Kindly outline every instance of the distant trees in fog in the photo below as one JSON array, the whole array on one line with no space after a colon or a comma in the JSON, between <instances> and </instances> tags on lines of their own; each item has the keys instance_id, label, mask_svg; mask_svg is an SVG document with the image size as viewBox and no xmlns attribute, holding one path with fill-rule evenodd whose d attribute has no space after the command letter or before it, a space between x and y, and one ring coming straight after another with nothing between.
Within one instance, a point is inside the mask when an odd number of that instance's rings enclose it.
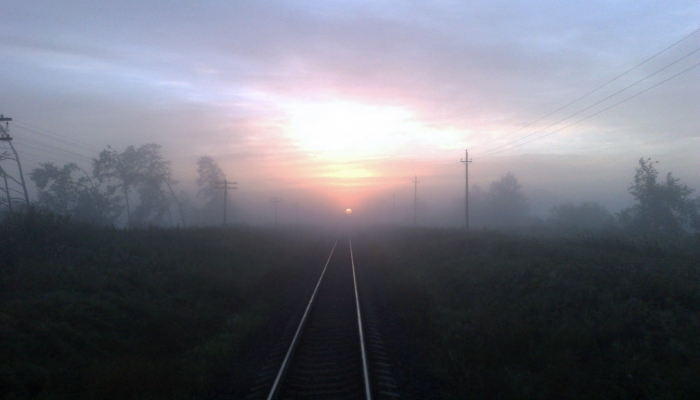
<instances>
[{"instance_id":1,"label":"distant trees in fog","mask_svg":"<svg viewBox=\"0 0 700 400\"><path fill-rule=\"evenodd\" d=\"M550 217L547 222L555 229L560 232L569 232L594 231L613 226L614 224L614 216L602 206L595 202L587 201L577 205L570 202L553 207L550 211Z\"/></svg>"},{"instance_id":2,"label":"distant trees in fog","mask_svg":"<svg viewBox=\"0 0 700 400\"><path fill-rule=\"evenodd\" d=\"M483 192L476 184L470 200L474 215L473 227L481 227L505 229L514 229L523 226L526 222L529 210L529 204L520 184L517 179L512 173L509 172L497 181L492 182L488 192Z\"/></svg>"},{"instance_id":3,"label":"distant trees in fog","mask_svg":"<svg viewBox=\"0 0 700 400\"><path fill-rule=\"evenodd\" d=\"M170 161L164 158L159 145L151 143L137 147L130 146L120 152L108 146L92 160L91 169L87 171L73 162L60 166L50 162L43 163L28 174L38 190L38 199L34 205L61 215L70 215L74 220L102 225L135 226L218 225L222 217L224 193L220 186L227 177L215 160L207 155L198 158L196 183L199 188L193 200L184 190L176 194L175 188L178 182L174 179ZM649 241L681 237L690 233L700 233L700 198L691 197L693 190L669 173L661 180L653 160L641 158L632 183L628 190L634 196L635 204L614 215L596 202L564 203L551 208L549 217L543 220L529 215L530 206L519 180L510 172L490 184L487 192L475 184L470 192L470 216L473 228L554 232L558 234L599 231L604 229ZM0 205L9 208L9 200ZM9 188L2 192L9 198Z\"/></svg>"},{"instance_id":4,"label":"distant trees in fog","mask_svg":"<svg viewBox=\"0 0 700 400\"><path fill-rule=\"evenodd\" d=\"M195 181L200 188L197 193L197 197L203 200L204 204L199 213L200 221L209 224L219 223L221 220L221 211L224 204L224 190L218 188L226 178L225 174L213 158L206 156L201 156L197 162L197 169L198 177Z\"/></svg>"},{"instance_id":5,"label":"distant trees in fog","mask_svg":"<svg viewBox=\"0 0 700 400\"><path fill-rule=\"evenodd\" d=\"M50 162L40 164L40 168L36 168L29 173L30 178L35 184L38 190L38 200L36 204L41 208L49 210L57 214L73 216L75 220L103 225L113 224L121 213L121 197L118 193L118 187L93 171L89 173L72 162L59 167Z\"/></svg>"},{"instance_id":6,"label":"distant trees in fog","mask_svg":"<svg viewBox=\"0 0 700 400\"><path fill-rule=\"evenodd\" d=\"M629 187L629 191L635 198L637 204L621 211L618 216L621 226L634 236L640 236L646 240L652 240L664 237L677 237L691 232L700 233L700 198L691 198L692 190L687 185L679 183L679 178L674 178L670 171L666 176L665 180L658 182L658 172L653 165L659 162L654 162L649 159L640 158L634 179L634 183Z\"/></svg>"},{"instance_id":7,"label":"distant trees in fog","mask_svg":"<svg viewBox=\"0 0 700 400\"><path fill-rule=\"evenodd\" d=\"M92 160L92 170L88 172L72 162L59 167L51 163L44 163L30 172L29 176L38 189L38 206L62 215L71 215L75 220L106 225L116 224L119 217L126 213L126 226L167 225L186 224L181 202L173 188L178 182L173 179L169 161L164 159L157 144L147 144L137 148L131 145L121 152L108 147ZM133 192L139 195L134 203Z\"/></svg>"},{"instance_id":8,"label":"distant trees in fog","mask_svg":"<svg viewBox=\"0 0 700 400\"><path fill-rule=\"evenodd\" d=\"M681 237L693 233L700 233L700 197L692 198L693 190L676 178L669 172L663 180L659 179L655 164L651 159L641 158L629 192L634 196L636 204L614 215L597 203L588 201L577 205L570 202L553 207L548 218L542 220L528 215L529 208L528 201L517 178L510 172L491 184L487 193L475 184L470 194L471 219L473 228L482 228L512 230L537 226L536 232L554 232L558 234L575 234L600 231L616 232L654 242Z\"/></svg>"},{"instance_id":9,"label":"distant trees in fog","mask_svg":"<svg viewBox=\"0 0 700 400\"><path fill-rule=\"evenodd\" d=\"M95 175L119 188L123 197L127 218L127 226L141 226L151 224L163 225L168 224L173 225L179 217L179 223L184 224L184 216L180 202L174 192L173 187L177 182L173 179L169 161L164 159L160 152L161 146L152 143L138 147L130 146L120 153L109 147L101 152L98 158L93 160L93 169ZM130 193L135 190L139 199L138 205L131 212ZM175 204L178 214L174 219L171 210Z\"/></svg>"}]
</instances>

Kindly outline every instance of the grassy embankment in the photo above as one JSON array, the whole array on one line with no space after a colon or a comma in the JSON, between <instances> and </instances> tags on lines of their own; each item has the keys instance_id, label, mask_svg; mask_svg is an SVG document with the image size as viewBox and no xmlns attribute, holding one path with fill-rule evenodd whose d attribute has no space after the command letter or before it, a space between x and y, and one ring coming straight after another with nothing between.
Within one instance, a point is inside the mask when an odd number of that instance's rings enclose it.
<instances>
[{"instance_id":1,"label":"grassy embankment","mask_svg":"<svg viewBox=\"0 0 700 400\"><path fill-rule=\"evenodd\" d=\"M455 231L435 230L405 231L369 232L356 238L365 250L366 268L389 297L397 317L422 340L432 359L428 369L434 373L444 389L442 396L455 399L478 398L506 399L513 398L655 398L694 398L700 393L700 257L697 252L666 250L644 251L620 241L538 239L483 232L467 235Z\"/></svg>"},{"instance_id":2,"label":"grassy embankment","mask_svg":"<svg viewBox=\"0 0 700 400\"><path fill-rule=\"evenodd\" d=\"M0 227L0 397L8 399L41 398L196 398L209 391L226 370L249 338L264 322L269 310L276 307L276 294L303 271L284 264L319 244L320 236L312 232L289 233L251 229L121 230L76 225L39 212L6 221Z\"/></svg>"}]
</instances>

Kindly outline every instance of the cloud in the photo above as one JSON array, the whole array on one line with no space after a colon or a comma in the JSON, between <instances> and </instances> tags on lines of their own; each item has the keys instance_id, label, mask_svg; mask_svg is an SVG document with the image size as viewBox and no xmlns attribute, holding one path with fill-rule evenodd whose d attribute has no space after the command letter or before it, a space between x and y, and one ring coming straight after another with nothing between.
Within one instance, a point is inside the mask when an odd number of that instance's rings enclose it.
<instances>
[{"instance_id":1,"label":"cloud","mask_svg":"<svg viewBox=\"0 0 700 400\"><path fill-rule=\"evenodd\" d=\"M392 186L402 175L423 174L443 177L439 181L461 183L458 176L442 171L444 160L461 156L464 147L474 148L473 157L532 133L590 105L696 49L697 39L688 40L578 103L520 131L513 132L592 90L698 28L699 7L695 1L643 2L573 2L517 1L471 2L445 1L312 1L90 2L81 4L65 1L14 2L0 6L0 48L5 56L0 81L4 89L0 96L1 113L62 133L94 147L159 142L183 175L192 174L197 156L211 154L243 180L255 181L256 190L269 190L276 185L315 187L352 182ZM608 162L636 160L646 150L658 150L657 156L676 159L683 172L698 167L692 152L679 150L698 145L700 71L699 67L632 100L574 126L552 133L573 120L543 130L550 137L492 156L494 169L522 156L555 157L565 165L567 155L582 156L603 154ZM334 163L335 151L322 156L298 139L309 132L299 132L312 117L294 122L300 108L319 113L339 102L403 115L392 140L368 150ZM628 91L630 96L700 61L698 54ZM558 168L548 163L536 179L556 185ZM370 138L361 143L336 141L343 146L362 148ZM612 103L606 102L576 117L585 117ZM366 116L365 124L381 122Z\"/></svg>"}]
</instances>

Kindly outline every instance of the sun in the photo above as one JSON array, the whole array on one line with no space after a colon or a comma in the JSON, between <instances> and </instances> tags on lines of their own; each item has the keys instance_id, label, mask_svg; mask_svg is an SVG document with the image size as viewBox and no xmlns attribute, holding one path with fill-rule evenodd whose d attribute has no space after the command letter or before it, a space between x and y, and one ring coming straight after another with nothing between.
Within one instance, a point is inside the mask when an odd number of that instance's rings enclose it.
<instances>
[{"instance_id":1,"label":"sun","mask_svg":"<svg viewBox=\"0 0 700 400\"><path fill-rule=\"evenodd\" d=\"M379 106L343 101L335 101L324 103L292 103L285 106L289 119L285 129L287 134L299 148L321 157L341 161L355 160L374 156L401 147L410 135L418 129L411 113L399 107Z\"/></svg>"},{"instance_id":2,"label":"sun","mask_svg":"<svg viewBox=\"0 0 700 400\"><path fill-rule=\"evenodd\" d=\"M345 210L346 215L347 214L348 215L352 214L352 209L348 208Z\"/></svg>"}]
</instances>

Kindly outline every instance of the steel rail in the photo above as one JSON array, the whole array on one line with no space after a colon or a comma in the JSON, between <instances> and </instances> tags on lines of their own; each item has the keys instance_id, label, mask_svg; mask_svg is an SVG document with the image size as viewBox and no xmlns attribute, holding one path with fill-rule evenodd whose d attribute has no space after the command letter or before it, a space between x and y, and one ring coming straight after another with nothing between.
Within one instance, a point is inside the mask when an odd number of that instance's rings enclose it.
<instances>
[{"instance_id":1,"label":"steel rail","mask_svg":"<svg viewBox=\"0 0 700 400\"><path fill-rule=\"evenodd\" d=\"M316 296L319 287L322 281L337 244L338 240L336 240L319 279L312 294L309 302L307 306L287 352L270 391L267 400L271 400L275 398L281 382L287 370L289 362L296 346L300 335L307 320L308 315Z\"/></svg>"},{"instance_id":2,"label":"steel rail","mask_svg":"<svg viewBox=\"0 0 700 400\"><path fill-rule=\"evenodd\" d=\"M366 350L364 336L364 331L362 321L357 282L355 268L352 246L352 240L349 238L350 253L353 277L354 289L357 314L357 318L360 342L363 370L365 394L367 400L372 400L369 375L369 371Z\"/></svg>"}]
</instances>

